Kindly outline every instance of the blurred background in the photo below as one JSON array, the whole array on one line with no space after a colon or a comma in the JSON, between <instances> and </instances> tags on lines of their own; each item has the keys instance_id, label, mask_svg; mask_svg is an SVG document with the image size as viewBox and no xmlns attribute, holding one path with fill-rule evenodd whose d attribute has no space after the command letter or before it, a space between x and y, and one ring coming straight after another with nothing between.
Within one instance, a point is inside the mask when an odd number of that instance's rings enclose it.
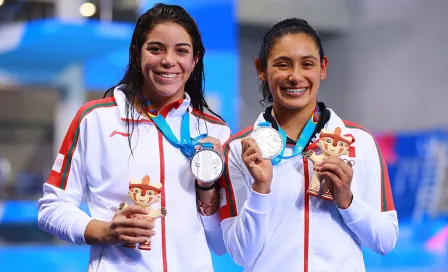
<instances>
[{"instance_id":1,"label":"blurred background","mask_svg":"<svg viewBox=\"0 0 448 272\"><path fill-rule=\"evenodd\" d=\"M306 19L321 35L325 52L329 59L328 78L322 83L319 98L344 118L363 125L374 132L388 164L395 204L400 222L400 238L394 251L385 257L364 249L367 271L448 271L448 183L447 179L448 131L448 117L444 109L448 100L448 56L446 52L448 41L448 1L444 0L226 0L173 0L160 2L181 4L193 15L202 33L207 52L205 57L207 98L212 108L221 114L235 132L251 124L262 110L254 63L263 35L271 25L282 19L293 16ZM102 97L104 91L121 80L128 58L128 48L136 18L157 2L140 0L0 0L0 271L45 271L86 271L89 247L70 245L40 231L37 225L37 201L69 124L77 109L86 101ZM243 271L226 256L213 256L216 272Z\"/></svg>"}]
</instances>

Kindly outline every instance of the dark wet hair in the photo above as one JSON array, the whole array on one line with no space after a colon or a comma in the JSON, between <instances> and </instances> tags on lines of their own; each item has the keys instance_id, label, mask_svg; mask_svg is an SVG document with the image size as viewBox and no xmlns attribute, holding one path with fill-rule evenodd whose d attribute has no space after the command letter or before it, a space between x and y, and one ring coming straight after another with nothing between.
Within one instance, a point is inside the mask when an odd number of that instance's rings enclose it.
<instances>
[{"instance_id":1,"label":"dark wet hair","mask_svg":"<svg viewBox=\"0 0 448 272\"><path fill-rule=\"evenodd\" d=\"M319 52L320 61L322 62L324 58L324 51L322 45L321 39L318 33L309 25L307 21L297 18L289 18L281 21L277 23L265 34L261 48L259 52L258 57L261 62L262 69L266 71L267 65L267 61L273 48L278 40L287 35L292 34L303 34L308 36L314 41L317 48ZM261 82L259 88L264 98L260 101L262 105L269 104L273 102L273 98L269 88L267 80Z\"/></svg>"},{"instance_id":2,"label":"dark wet hair","mask_svg":"<svg viewBox=\"0 0 448 272\"><path fill-rule=\"evenodd\" d=\"M128 133L132 135L134 128L137 124L133 119L135 108L132 106L136 105L143 109L146 109L146 102L143 96L143 75L141 70L139 61L141 54L142 47L146 40L147 34L158 24L169 22L175 23L183 27L190 36L192 41L194 57L198 60L190 76L185 85L185 91L190 97L192 106L200 111L203 115L205 109L216 116L223 120L220 116L210 109L204 97L204 81L205 77L203 59L205 51L200 32L194 20L186 10L180 6L158 3L139 17L136 24L129 49L129 62L124 76L117 85L108 89L103 97L113 96L113 92L116 86L126 83L126 87L123 91L127 99L126 104L126 121ZM129 145L131 148L131 136L128 136Z\"/></svg>"}]
</instances>

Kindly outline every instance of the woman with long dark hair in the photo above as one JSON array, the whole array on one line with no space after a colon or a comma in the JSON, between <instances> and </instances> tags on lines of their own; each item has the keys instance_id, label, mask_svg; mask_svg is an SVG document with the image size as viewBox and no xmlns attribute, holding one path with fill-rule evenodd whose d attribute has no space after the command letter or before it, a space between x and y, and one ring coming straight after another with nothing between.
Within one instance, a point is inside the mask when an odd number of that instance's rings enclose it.
<instances>
[{"instance_id":1,"label":"woman with long dark hair","mask_svg":"<svg viewBox=\"0 0 448 272\"><path fill-rule=\"evenodd\" d=\"M129 50L129 63L125 75L118 85L107 90L103 99L92 101L81 107L70 126L44 189L44 195L39 201L39 227L59 238L73 243L92 245L88 271L213 271L210 248L218 254L225 253L218 212L220 204L217 179L223 170L222 149L221 144L229 138L230 130L223 120L209 108L204 97L204 69L203 60L205 51L198 28L191 16L181 6L157 4L138 18ZM77 207L85 197L91 214L86 214Z\"/></svg>"}]
</instances>

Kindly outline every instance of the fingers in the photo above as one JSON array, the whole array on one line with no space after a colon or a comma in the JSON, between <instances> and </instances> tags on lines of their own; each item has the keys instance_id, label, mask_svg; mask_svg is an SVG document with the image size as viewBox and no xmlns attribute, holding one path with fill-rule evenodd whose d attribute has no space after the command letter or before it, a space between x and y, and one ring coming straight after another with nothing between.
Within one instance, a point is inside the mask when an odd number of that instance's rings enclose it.
<instances>
[{"instance_id":1,"label":"fingers","mask_svg":"<svg viewBox=\"0 0 448 272\"><path fill-rule=\"evenodd\" d=\"M324 159L323 163L319 166L318 165L319 173L322 175L328 180L331 181L334 186L335 187L340 189L345 188L350 188L352 178L353 174L353 169L346 163L338 157L329 157Z\"/></svg>"},{"instance_id":2,"label":"fingers","mask_svg":"<svg viewBox=\"0 0 448 272\"><path fill-rule=\"evenodd\" d=\"M333 164L338 165L343 172L347 174L352 173L353 169L345 162L341 158L333 156L331 156L329 157L324 159L323 162L324 164L329 163Z\"/></svg>"},{"instance_id":3,"label":"fingers","mask_svg":"<svg viewBox=\"0 0 448 272\"><path fill-rule=\"evenodd\" d=\"M120 236L136 237L140 236L147 237L145 238L150 237L155 235L155 231L153 230L144 229L138 228L120 228L116 230L119 235L119 239L121 240Z\"/></svg>"},{"instance_id":4,"label":"fingers","mask_svg":"<svg viewBox=\"0 0 448 272\"><path fill-rule=\"evenodd\" d=\"M220 140L209 136L204 138L200 140L199 139L199 143L203 144L204 143L210 143L213 145L213 149L221 154L222 157L223 155L223 150L222 145ZM196 149L199 150L201 149L201 146L196 146Z\"/></svg>"},{"instance_id":5,"label":"fingers","mask_svg":"<svg viewBox=\"0 0 448 272\"><path fill-rule=\"evenodd\" d=\"M130 219L125 218L124 220L117 220L113 222L113 226L115 235L120 242L125 243L140 243L146 241L147 238L155 235L154 227L154 223L148 222L142 220Z\"/></svg>"},{"instance_id":6,"label":"fingers","mask_svg":"<svg viewBox=\"0 0 448 272\"><path fill-rule=\"evenodd\" d=\"M148 210L143 207L137 205L134 205L123 208L120 212L119 210L119 212L124 215L126 216L132 214L141 214L145 215L148 214Z\"/></svg>"},{"instance_id":7,"label":"fingers","mask_svg":"<svg viewBox=\"0 0 448 272\"><path fill-rule=\"evenodd\" d=\"M340 186L342 183L341 179L336 175L333 172L329 171L323 171L319 173L322 177L328 181L329 180L332 182L330 183L336 186L336 187L340 187Z\"/></svg>"},{"instance_id":8,"label":"fingers","mask_svg":"<svg viewBox=\"0 0 448 272\"><path fill-rule=\"evenodd\" d=\"M320 172L327 171L331 172L335 174L342 180L351 179L353 174L353 169L346 163L341 159L337 157L331 157L324 159L324 160L321 166L320 164L319 170Z\"/></svg>"},{"instance_id":9,"label":"fingers","mask_svg":"<svg viewBox=\"0 0 448 272\"><path fill-rule=\"evenodd\" d=\"M153 229L155 225L154 224L153 222L149 222L142 220L125 218L121 219L117 219L112 223L118 227L124 227L129 228L127 227L134 228L149 229Z\"/></svg>"},{"instance_id":10,"label":"fingers","mask_svg":"<svg viewBox=\"0 0 448 272\"><path fill-rule=\"evenodd\" d=\"M243 158L247 156L251 155L255 153L259 153L261 155L262 153L258 145L254 139L250 138L246 138L241 141L242 147L242 156Z\"/></svg>"},{"instance_id":11,"label":"fingers","mask_svg":"<svg viewBox=\"0 0 448 272\"><path fill-rule=\"evenodd\" d=\"M252 154L247 156L243 158L243 161L248 167L252 167L259 163L263 162L263 157L258 153L254 153Z\"/></svg>"},{"instance_id":12,"label":"fingers","mask_svg":"<svg viewBox=\"0 0 448 272\"><path fill-rule=\"evenodd\" d=\"M260 151L255 147L251 146L253 147L249 147L242 155L242 160L245 162L254 162L259 163L263 161L263 158Z\"/></svg>"},{"instance_id":13,"label":"fingers","mask_svg":"<svg viewBox=\"0 0 448 272\"><path fill-rule=\"evenodd\" d=\"M257 146L257 145L256 141L252 138L245 138L241 140L242 149L242 153L244 153L249 147L253 146Z\"/></svg>"},{"instance_id":14,"label":"fingers","mask_svg":"<svg viewBox=\"0 0 448 272\"><path fill-rule=\"evenodd\" d=\"M241 141L242 147L242 159L246 166L251 167L262 162L263 162L264 159L263 159L261 151L255 140L251 138L246 138Z\"/></svg>"},{"instance_id":15,"label":"fingers","mask_svg":"<svg viewBox=\"0 0 448 272\"><path fill-rule=\"evenodd\" d=\"M149 236L142 236L136 237L124 235L119 235L118 240L119 238L119 243L142 243L146 241L147 240Z\"/></svg>"},{"instance_id":16,"label":"fingers","mask_svg":"<svg viewBox=\"0 0 448 272\"><path fill-rule=\"evenodd\" d=\"M324 163L320 166L319 167L319 173L328 172L335 174L338 178L342 180L346 180L348 177L348 175L341 169L339 165L331 163Z\"/></svg>"},{"instance_id":17,"label":"fingers","mask_svg":"<svg viewBox=\"0 0 448 272\"><path fill-rule=\"evenodd\" d=\"M207 136L209 137L202 138L204 139L199 140L199 143L211 143L215 146L216 144L216 146L220 146L221 144L220 140L217 139L213 137Z\"/></svg>"}]
</instances>

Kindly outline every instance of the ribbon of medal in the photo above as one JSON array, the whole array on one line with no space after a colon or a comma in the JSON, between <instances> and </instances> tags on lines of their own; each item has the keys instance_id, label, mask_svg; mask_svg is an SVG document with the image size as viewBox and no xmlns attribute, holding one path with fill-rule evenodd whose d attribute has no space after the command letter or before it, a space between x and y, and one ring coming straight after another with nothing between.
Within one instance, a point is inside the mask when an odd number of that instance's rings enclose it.
<instances>
[{"instance_id":1,"label":"ribbon of medal","mask_svg":"<svg viewBox=\"0 0 448 272\"><path fill-rule=\"evenodd\" d=\"M307 144L309 140L312 136L318 122L320 115L320 111L318 106L316 106L315 110L305 126L299 138L294 147L292 155L287 156L283 156L285 149L287 140L287 136L284 130L278 124L278 131L282 139L282 148L279 155L278 155L272 159L272 164L275 165L279 164L282 159L288 159L296 156L302 153ZM272 115L275 120L274 109L272 111Z\"/></svg>"},{"instance_id":2,"label":"ribbon of medal","mask_svg":"<svg viewBox=\"0 0 448 272\"><path fill-rule=\"evenodd\" d=\"M183 115L181 123L181 129L180 140L177 139L164 117L147 101L147 111L148 115L165 137L170 144L177 148L179 148L182 154L189 159L191 159L197 151L195 147L200 144L199 141L207 136L207 134L202 134L195 138L191 140L190 133L190 120L189 115L186 111L184 115Z\"/></svg>"}]
</instances>

